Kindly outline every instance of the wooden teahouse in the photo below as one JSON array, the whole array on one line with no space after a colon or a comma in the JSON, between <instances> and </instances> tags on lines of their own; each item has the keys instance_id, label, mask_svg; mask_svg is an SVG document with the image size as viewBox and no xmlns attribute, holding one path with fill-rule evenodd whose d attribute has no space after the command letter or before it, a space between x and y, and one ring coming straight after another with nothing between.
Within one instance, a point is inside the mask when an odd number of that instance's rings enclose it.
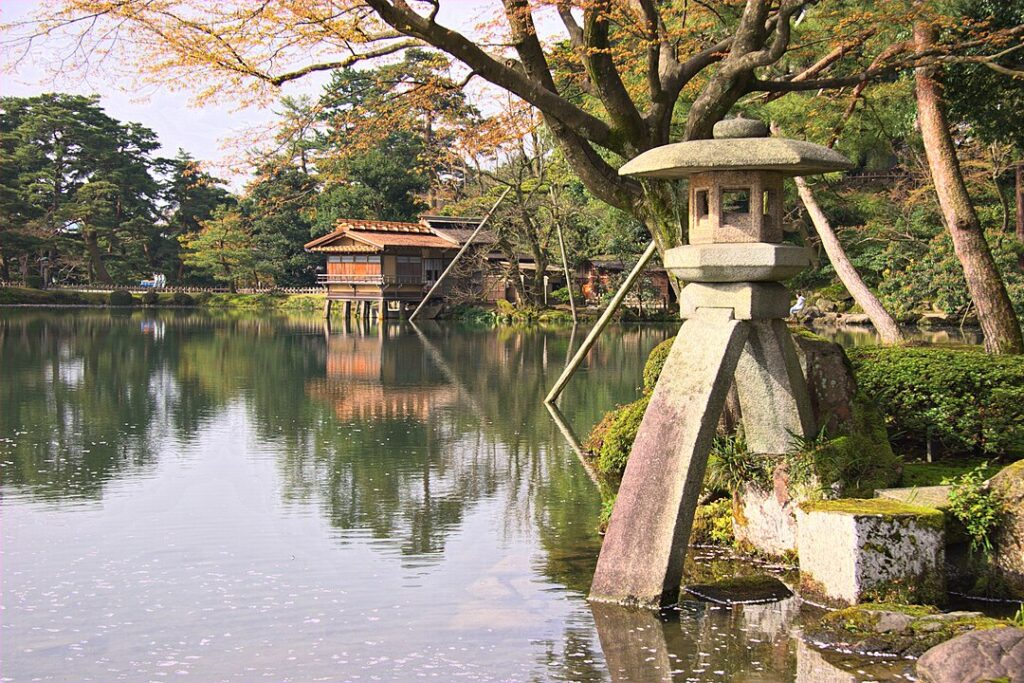
<instances>
[{"instance_id":1,"label":"wooden teahouse","mask_svg":"<svg viewBox=\"0 0 1024 683\"><path fill-rule=\"evenodd\" d=\"M326 286L328 302L340 301L344 303L346 317L351 316L353 304L365 319L375 314L379 319L403 316L423 299L426 292L437 280L481 219L426 216L418 223L353 219L339 219L333 232L307 243L304 248L310 252L327 254L326 271L317 276L319 283ZM482 249L491 246L486 236L477 236Z\"/></svg>"}]
</instances>

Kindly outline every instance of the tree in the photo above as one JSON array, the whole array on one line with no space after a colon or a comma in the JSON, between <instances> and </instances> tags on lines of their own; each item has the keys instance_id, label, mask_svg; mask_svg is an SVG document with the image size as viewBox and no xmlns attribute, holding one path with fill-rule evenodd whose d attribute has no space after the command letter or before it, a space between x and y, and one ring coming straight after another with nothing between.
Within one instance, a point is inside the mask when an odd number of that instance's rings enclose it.
<instances>
[{"instance_id":1,"label":"tree","mask_svg":"<svg viewBox=\"0 0 1024 683\"><path fill-rule=\"evenodd\" d=\"M185 250L182 254L182 259L186 266L210 275L215 280L226 283L232 292L236 291L238 284L248 282L259 283L259 274L256 268L258 260L255 242L246 225L240 210L221 207L214 211L214 217L205 222L200 232L183 235L179 238Z\"/></svg>"},{"instance_id":2,"label":"tree","mask_svg":"<svg viewBox=\"0 0 1024 683\"><path fill-rule=\"evenodd\" d=\"M965 278L983 330L986 350L992 353L1024 353L1024 336L983 231L982 226L966 188L944 108L942 88L937 67L924 65L915 71L915 90L918 107L918 116L927 159L939 204L957 256L963 267ZM914 42L919 51L927 50L937 42L935 26L920 20L914 23Z\"/></svg>"},{"instance_id":3,"label":"tree","mask_svg":"<svg viewBox=\"0 0 1024 683\"><path fill-rule=\"evenodd\" d=\"M440 2L412 5L401 0L356 0L316 3L283 0L255 5L241 0L199 6L179 0L155 4L144 1L65 0L29 33L70 33L86 58L91 48L103 53L126 47L138 72L174 80L182 73L202 84L200 98L230 93L261 97L270 89L319 71L329 71L428 45L464 64L471 77L480 77L536 107L575 172L596 197L643 220L663 252L683 237L673 206L677 197L671 183L650 183L617 176L616 165L648 149L668 143L674 134L686 140L709 137L713 124L747 96L850 86L932 60L945 59L968 44L935 44L925 52L906 51L871 64L894 40L894 33L912 18L916 9L903 3L878 3L853 11L845 1L761 0L718 4L601 0L583 2L503 0L499 37L486 41L475 40L439 22ZM568 39L542 40L535 14L555 12ZM983 33L969 44L983 47L990 36ZM975 61L991 65L994 57L984 54ZM146 49L132 52L130 39ZM1019 36L1019 31L998 34Z\"/></svg>"},{"instance_id":4,"label":"tree","mask_svg":"<svg viewBox=\"0 0 1024 683\"><path fill-rule=\"evenodd\" d=\"M164 192L166 224L165 233L172 238L161 245L164 250L159 260L167 264L165 269L172 274L173 281L180 282L185 278L184 263L180 258L180 238L198 233L202 228L202 223L212 218L216 209L222 206L230 208L236 204L235 198L222 185L222 181L203 171L200 163L184 150L179 149L176 156L165 163L166 171L169 175Z\"/></svg>"},{"instance_id":5,"label":"tree","mask_svg":"<svg viewBox=\"0 0 1024 683\"><path fill-rule=\"evenodd\" d=\"M89 278L112 284L111 267L118 276L139 273L153 263L153 240L158 238L156 224L160 185L152 173L155 163L152 154L158 146L154 132L136 123L123 124L107 116L98 105L98 98L55 94L48 94L30 98L3 98L0 102L2 146L12 168L3 174L3 209L6 219L1 242L6 260L11 252L21 251L23 277L27 276L29 258L39 258L52 265L58 259L78 266L79 259L87 265Z\"/></svg>"}]
</instances>

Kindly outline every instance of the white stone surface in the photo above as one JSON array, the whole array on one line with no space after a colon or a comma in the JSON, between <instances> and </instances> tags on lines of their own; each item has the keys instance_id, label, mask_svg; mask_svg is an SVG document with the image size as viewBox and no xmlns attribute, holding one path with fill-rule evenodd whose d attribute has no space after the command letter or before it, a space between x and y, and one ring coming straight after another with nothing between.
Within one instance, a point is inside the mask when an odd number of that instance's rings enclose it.
<instances>
[{"instance_id":1,"label":"white stone surface","mask_svg":"<svg viewBox=\"0 0 1024 683\"><path fill-rule=\"evenodd\" d=\"M797 275L810 265L810 259L806 248L798 246L763 242L747 242L749 243L692 244L668 250L665 255L665 268L684 282L745 282L780 281Z\"/></svg>"},{"instance_id":2,"label":"white stone surface","mask_svg":"<svg viewBox=\"0 0 1024 683\"><path fill-rule=\"evenodd\" d=\"M774 485L772 490L763 490L751 484L746 484L739 494L737 503L741 517L733 521L734 535L737 541L748 544L760 552L772 556L778 557L797 550L797 527L795 513L798 501L791 499L784 479Z\"/></svg>"},{"instance_id":3,"label":"white stone surface","mask_svg":"<svg viewBox=\"0 0 1024 683\"><path fill-rule=\"evenodd\" d=\"M790 293L783 285L772 282L705 283L693 282L683 288L680 298L680 312L683 319L693 318L699 308L732 309L734 318L738 320L765 319L785 319L788 315L790 304Z\"/></svg>"},{"instance_id":4,"label":"white stone surface","mask_svg":"<svg viewBox=\"0 0 1024 683\"><path fill-rule=\"evenodd\" d=\"M823 506L839 506L847 501L833 501L829 503L803 504L797 511L797 540L802 586L832 604L857 604L872 590L898 585L912 590L929 583L941 585L944 578L945 544L940 512L933 511L940 521L937 525L934 516L923 518L913 511L928 510L891 502L890 511L902 507L909 512L869 513L822 509Z\"/></svg>"}]
</instances>

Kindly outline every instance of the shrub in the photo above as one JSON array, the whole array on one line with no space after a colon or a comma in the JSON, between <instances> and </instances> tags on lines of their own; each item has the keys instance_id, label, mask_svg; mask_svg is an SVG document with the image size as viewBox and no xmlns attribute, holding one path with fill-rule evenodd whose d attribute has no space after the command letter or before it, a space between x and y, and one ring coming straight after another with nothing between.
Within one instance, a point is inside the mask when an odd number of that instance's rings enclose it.
<instances>
[{"instance_id":1,"label":"shrub","mask_svg":"<svg viewBox=\"0 0 1024 683\"><path fill-rule=\"evenodd\" d=\"M109 295L108 301L111 306L130 306L134 304L136 300L131 293L125 290L114 290Z\"/></svg>"},{"instance_id":2,"label":"shrub","mask_svg":"<svg viewBox=\"0 0 1024 683\"><path fill-rule=\"evenodd\" d=\"M599 471L604 474L621 475L624 469L641 422L651 396L646 395L638 400L619 408L607 429L601 448L597 464Z\"/></svg>"},{"instance_id":3,"label":"shrub","mask_svg":"<svg viewBox=\"0 0 1024 683\"><path fill-rule=\"evenodd\" d=\"M695 513L689 541L689 545L710 545L731 546L734 542L732 506L732 500L728 498L723 498L697 507Z\"/></svg>"},{"instance_id":4,"label":"shrub","mask_svg":"<svg viewBox=\"0 0 1024 683\"><path fill-rule=\"evenodd\" d=\"M171 299L172 303L177 306L191 306L195 305L195 301L192 296L184 292L174 292Z\"/></svg>"},{"instance_id":5,"label":"shrub","mask_svg":"<svg viewBox=\"0 0 1024 683\"><path fill-rule=\"evenodd\" d=\"M670 337L656 346L651 352L644 367L643 374L643 386L646 393L652 392L659 378L675 338L676 337Z\"/></svg>"},{"instance_id":6,"label":"shrub","mask_svg":"<svg viewBox=\"0 0 1024 683\"><path fill-rule=\"evenodd\" d=\"M148 306L158 303L159 299L159 295L154 291L150 290L143 293L140 298L143 304Z\"/></svg>"},{"instance_id":7,"label":"shrub","mask_svg":"<svg viewBox=\"0 0 1024 683\"><path fill-rule=\"evenodd\" d=\"M981 550L987 553L992 549L990 535L1000 523L1003 513L1003 505L998 493L989 488L986 482L986 462L978 467L954 479L947 479L943 483L951 486L949 497L950 506L949 511L966 529L971 540L970 547L972 552Z\"/></svg>"},{"instance_id":8,"label":"shrub","mask_svg":"<svg viewBox=\"0 0 1024 683\"><path fill-rule=\"evenodd\" d=\"M1024 356L992 356L975 349L929 348L894 348L855 348L848 351L855 367L859 388L881 408L896 439L910 446L923 448L931 437L952 454L1024 455Z\"/></svg>"}]
</instances>

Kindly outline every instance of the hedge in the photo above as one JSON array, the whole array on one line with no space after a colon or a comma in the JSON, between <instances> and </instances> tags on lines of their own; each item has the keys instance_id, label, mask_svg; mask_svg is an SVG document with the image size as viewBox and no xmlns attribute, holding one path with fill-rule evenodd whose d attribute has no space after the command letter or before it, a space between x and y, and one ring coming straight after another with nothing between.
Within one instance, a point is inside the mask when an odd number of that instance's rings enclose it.
<instances>
[{"instance_id":1,"label":"hedge","mask_svg":"<svg viewBox=\"0 0 1024 683\"><path fill-rule=\"evenodd\" d=\"M1024 356L993 356L974 349L952 348L871 348L853 348L847 351L854 365L860 390L884 412L893 439L906 445L924 449L930 438L950 455L1024 456Z\"/></svg>"}]
</instances>

